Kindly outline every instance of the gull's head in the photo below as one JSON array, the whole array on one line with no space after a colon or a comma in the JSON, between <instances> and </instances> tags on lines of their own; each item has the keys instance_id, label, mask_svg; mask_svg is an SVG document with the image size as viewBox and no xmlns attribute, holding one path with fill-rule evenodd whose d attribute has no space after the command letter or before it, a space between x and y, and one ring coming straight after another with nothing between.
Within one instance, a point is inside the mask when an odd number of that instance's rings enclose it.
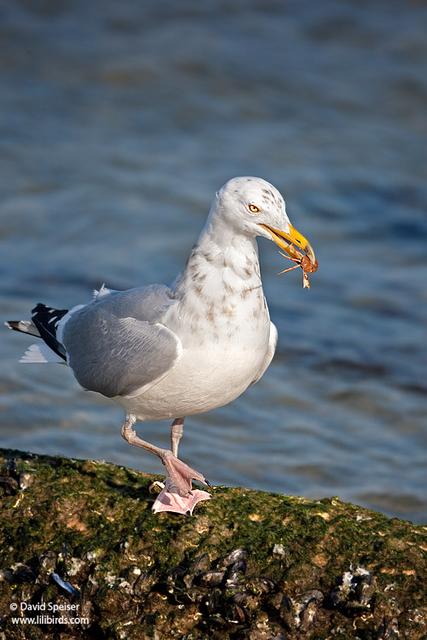
<instances>
[{"instance_id":1,"label":"gull's head","mask_svg":"<svg viewBox=\"0 0 427 640\"><path fill-rule=\"evenodd\" d=\"M232 178L217 192L213 210L216 216L219 216L238 233L242 233L253 237L261 236L273 241L290 256L295 257L295 248L307 255L313 265L316 263L315 254L309 242L291 223L286 212L286 204L281 194L273 185L261 178L248 176Z\"/></svg>"}]
</instances>

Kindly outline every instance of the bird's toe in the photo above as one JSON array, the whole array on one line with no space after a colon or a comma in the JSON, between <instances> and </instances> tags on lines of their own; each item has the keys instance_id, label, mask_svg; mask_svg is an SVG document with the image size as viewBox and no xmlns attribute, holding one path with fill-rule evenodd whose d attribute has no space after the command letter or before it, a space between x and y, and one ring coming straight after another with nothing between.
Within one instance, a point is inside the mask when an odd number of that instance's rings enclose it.
<instances>
[{"instance_id":1,"label":"bird's toe","mask_svg":"<svg viewBox=\"0 0 427 640\"><path fill-rule=\"evenodd\" d=\"M165 454L163 461L167 471L167 481L169 482L170 490L176 493L182 497L186 496L191 492L192 486L192 480L196 480L208 486L208 483L203 475L199 472L195 470L168 451Z\"/></svg>"}]
</instances>

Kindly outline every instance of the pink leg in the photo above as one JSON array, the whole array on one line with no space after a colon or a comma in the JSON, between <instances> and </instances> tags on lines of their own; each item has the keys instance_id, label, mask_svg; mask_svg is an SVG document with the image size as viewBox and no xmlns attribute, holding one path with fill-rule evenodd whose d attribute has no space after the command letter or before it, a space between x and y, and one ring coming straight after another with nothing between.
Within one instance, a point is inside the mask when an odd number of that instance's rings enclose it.
<instances>
[{"instance_id":1,"label":"pink leg","mask_svg":"<svg viewBox=\"0 0 427 640\"><path fill-rule=\"evenodd\" d=\"M178 418L173 421L171 428L171 449L174 456L178 457L178 450L180 441L183 435L184 422L184 418Z\"/></svg>"},{"instance_id":2,"label":"pink leg","mask_svg":"<svg viewBox=\"0 0 427 640\"><path fill-rule=\"evenodd\" d=\"M181 497L185 497L189 495L192 489L192 480L196 480L208 486L209 484L203 475L190 467L179 459L172 451L157 447L141 439L136 433L133 427L136 421L135 415L127 415L121 431L122 436L130 445L141 447L159 457L166 468L167 474L167 487L169 492L177 494ZM172 446L177 452L180 438L181 440L183 429L183 419L178 419L173 422L171 435L172 439Z\"/></svg>"}]
</instances>

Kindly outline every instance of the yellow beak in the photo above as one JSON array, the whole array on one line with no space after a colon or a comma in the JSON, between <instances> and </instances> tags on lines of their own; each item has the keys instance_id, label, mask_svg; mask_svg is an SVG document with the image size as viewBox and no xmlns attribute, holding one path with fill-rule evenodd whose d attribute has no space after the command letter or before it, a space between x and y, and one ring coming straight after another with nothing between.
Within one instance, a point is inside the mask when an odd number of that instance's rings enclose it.
<instances>
[{"instance_id":1,"label":"yellow beak","mask_svg":"<svg viewBox=\"0 0 427 640\"><path fill-rule=\"evenodd\" d=\"M316 265L316 260L314 250L306 238L296 229L291 225L289 225L289 233L286 233L278 229L265 224L261 224L262 227L270 232L272 240L291 257L295 259L301 258L301 254L297 249L297 248L305 254L306 254L313 266Z\"/></svg>"}]
</instances>

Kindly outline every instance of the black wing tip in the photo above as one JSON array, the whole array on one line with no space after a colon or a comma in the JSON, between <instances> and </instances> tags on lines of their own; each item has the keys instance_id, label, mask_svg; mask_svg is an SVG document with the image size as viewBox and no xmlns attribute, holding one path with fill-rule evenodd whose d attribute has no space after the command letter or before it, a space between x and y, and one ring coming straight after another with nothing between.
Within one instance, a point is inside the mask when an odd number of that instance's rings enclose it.
<instances>
[{"instance_id":1,"label":"black wing tip","mask_svg":"<svg viewBox=\"0 0 427 640\"><path fill-rule=\"evenodd\" d=\"M27 320L23 320L15 321L10 320L3 323L8 329L31 336L39 338L40 334L33 322Z\"/></svg>"},{"instance_id":2,"label":"black wing tip","mask_svg":"<svg viewBox=\"0 0 427 640\"><path fill-rule=\"evenodd\" d=\"M21 321L15 321L9 320L11 321L5 321L4 324L8 329L23 333L27 333L26 331L21 328Z\"/></svg>"},{"instance_id":3,"label":"black wing tip","mask_svg":"<svg viewBox=\"0 0 427 640\"><path fill-rule=\"evenodd\" d=\"M64 315L68 313L68 309L58 309L45 304L40 302L38 302L35 307L31 310L32 316L40 313L43 314L49 314L49 315L53 314L56 316L60 316Z\"/></svg>"},{"instance_id":4,"label":"black wing tip","mask_svg":"<svg viewBox=\"0 0 427 640\"><path fill-rule=\"evenodd\" d=\"M56 338L56 332L59 321L69 312L65 309L56 309L39 302L32 310L32 321L38 330L42 339L55 353L65 360L66 360L66 354L63 346Z\"/></svg>"},{"instance_id":5,"label":"black wing tip","mask_svg":"<svg viewBox=\"0 0 427 640\"><path fill-rule=\"evenodd\" d=\"M37 313L43 312L51 309L52 308L48 306L43 303L40 302L39 301L31 311L32 316L33 315Z\"/></svg>"}]
</instances>

